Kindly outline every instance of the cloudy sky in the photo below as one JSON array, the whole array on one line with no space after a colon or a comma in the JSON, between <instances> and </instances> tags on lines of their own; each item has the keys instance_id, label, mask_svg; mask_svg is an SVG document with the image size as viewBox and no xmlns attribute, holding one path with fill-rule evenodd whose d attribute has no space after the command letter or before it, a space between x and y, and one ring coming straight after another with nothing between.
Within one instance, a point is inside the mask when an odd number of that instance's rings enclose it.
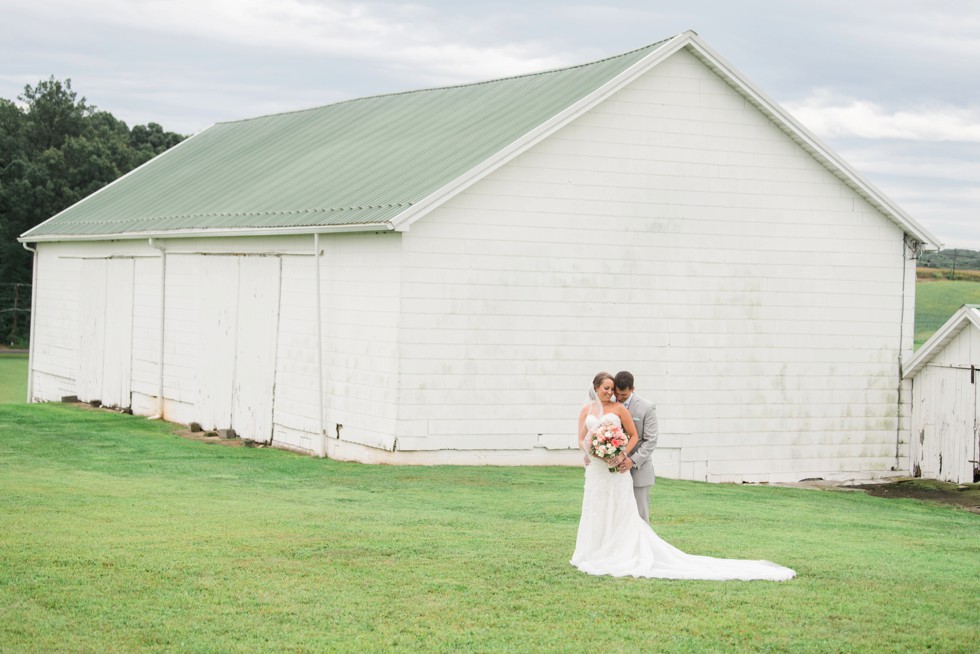
<instances>
[{"instance_id":1,"label":"cloudy sky","mask_svg":"<svg viewBox=\"0 0 980 654\"><path fill-rule=\"evenodd\" d=\"M581 63L627 51L692 29L758 87L784 107L949 247L980 249L980 0L631 0L605 3L601 0L533 0L378 2L329 0L0 0L0 97L13 100L29 85L51 76L71 79L73 88L90 102L133 125L155 121L170 131L192 134L220 121L317 106L361 96L481 80Z\"/></svg>"}]
</instances>

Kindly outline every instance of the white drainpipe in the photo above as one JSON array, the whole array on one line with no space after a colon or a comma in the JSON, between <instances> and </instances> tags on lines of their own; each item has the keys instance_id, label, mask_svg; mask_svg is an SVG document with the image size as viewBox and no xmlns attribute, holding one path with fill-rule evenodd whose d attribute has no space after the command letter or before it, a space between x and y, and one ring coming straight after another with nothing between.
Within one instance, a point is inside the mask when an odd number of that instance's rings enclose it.
<instances>
[{"instance_id":1,"label":"white drainpipe","mask_svg":"<svg viewBox=\"0 0 980 654\"><path fill-rule=\"evenodd\" d=\"M323 355L321 303L320 258L319 233L314 233L315 279L315 296L317 353L318 388L319 420L319 431L318 456L326 457L326 442L323 387Z\"/></svg>"},{"instance_id":2,"label":"white drainpipe","mask_svg":"<svg viewBox=\"0 0 980 654\"><path fill-rule=\"evenodd\" d=\"M38 275L39 260L37 250L27 245L27 243L22 243L23 247L27 250L33 253L32 282L31 317L29 340L29 358L27 392L27 402L30 403L33 399L33 364L35 348L35 330L37 309Z\"/></svg>"},{"instance_id":3,"label":"white drainpipe","mask_svg":"<svg viewBox=\"0 0 980 654\"><path fill-rule=\"evenodd\" d=\"M160 332L159 343L159 363L158 367L159 371L158 382L158 410L156 415L150 417L149 419L162 419L164 416L164 356L165 334L165 299L166 261L167 263L166 251L162 246L155 242L155 238L149 238L149 246L160 251L161 255L160 311L159 328Z\"/></svg>"}]
</instances>

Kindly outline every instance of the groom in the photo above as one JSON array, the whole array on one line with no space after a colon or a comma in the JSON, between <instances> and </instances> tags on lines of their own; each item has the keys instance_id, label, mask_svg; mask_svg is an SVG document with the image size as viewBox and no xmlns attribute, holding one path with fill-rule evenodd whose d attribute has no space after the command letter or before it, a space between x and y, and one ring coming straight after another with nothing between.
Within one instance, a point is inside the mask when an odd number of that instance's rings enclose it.
<instances>
[{"instance_id":1,"label":"groom","mask_svg":"<svg viewBox=\"0 0 980 654\"><path fill-rule=\"evenodd\" d=\"M634 421L639 439L637 445L618 466L620 472L631 471L634 494L639 514L645 522L649 522L649 506L651 486L656 482L651 457L658 438L658 425L655 406L650 402L634 394L634 377L629 371L621 371L614 376L615 397L630 413Z\"/></svg>"}]
</instances>

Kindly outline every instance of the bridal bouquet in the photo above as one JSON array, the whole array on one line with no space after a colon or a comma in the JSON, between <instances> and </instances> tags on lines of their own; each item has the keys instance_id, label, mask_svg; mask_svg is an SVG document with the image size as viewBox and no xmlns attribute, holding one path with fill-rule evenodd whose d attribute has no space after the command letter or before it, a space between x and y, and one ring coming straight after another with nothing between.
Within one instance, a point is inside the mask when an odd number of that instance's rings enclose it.
<instances>
[{"instance_id":1,"label":"bridal bouquet","mask_svg":"<svg viewBox=\"0 0 980 654\"><path fill-rule=\"evenodd\" d=\"M598 458L607 459L613 458L624 452L628 441L628 437L619 425L603 423L589 434L589 453ZM616 466L608 468L610 472L617 472Z\"/></svg>"}]
</instances>

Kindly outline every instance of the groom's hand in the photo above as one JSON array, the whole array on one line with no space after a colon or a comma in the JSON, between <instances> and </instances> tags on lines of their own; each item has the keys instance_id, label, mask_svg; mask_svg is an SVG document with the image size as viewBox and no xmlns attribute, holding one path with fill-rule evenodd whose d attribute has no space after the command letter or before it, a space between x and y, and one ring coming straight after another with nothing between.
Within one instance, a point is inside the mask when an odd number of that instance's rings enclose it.
<instances>
[{"instance_id":1,"label":"groom's hand","mask_svg":"<svg viewBox=\"0 0 980 654\"><path fill-rule=\"evenodd\" d=\"M628 457L623 457L622 461L618 464L617 468L620 473L624 473L629 471L634 467L632 460Z\"/></svg>"}]
</instances>

